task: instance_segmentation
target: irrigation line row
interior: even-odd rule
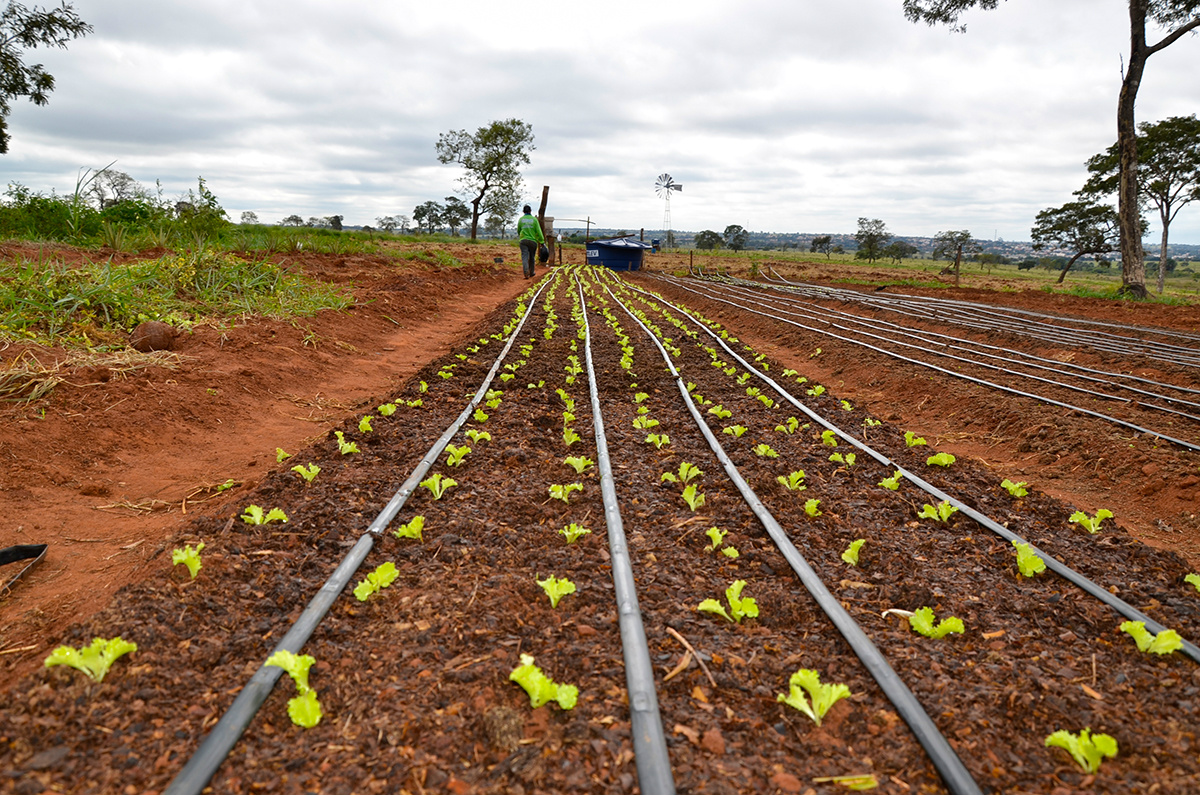
[[[685,310],[657,296],[652,296],[656,300],[678,312],[704,331],[743,367],[771,387],[782,398],[813,420],[886,467],[898,469],[905,478],[938,500],[947,502],[988,530],[1009,542],[1029,544],[1027,540],[1010,531],[989,517],[940,489],[832,423],[797,399],[775,381],[738,354],[717,334]],[[1031,548],[1045,563],[1050,570],[1106,604],[1128,620],[1143,622],[1147,629],[1157,634],[1167,629],[1161,624],[1049,554],[1030,544]],[[1182,651],[1196,662],[1200,662],[1200,647],[1184,639]],[[652,295],[631,285],[631,289],[646,295]]]
[[[743,304],[694,289],[676,280],[667,280],[679,288],[716,302],[728,304],[742,310],[862,347],[899,360],[931,369],[949,376],[1001,391],[1063,408],[1106,421],[1111,423],[1176,445],[1192,451],[1200,451],[1200,446],[1103,413],[1051,398],[1002,385],[992,381],[964,374],[930,363],[904,356],[869,343],[798,322],[772,313],[747,309]]]
[[[640,789],[646,795],[672,795],[676,792],[655,689],[655,678],[637,595],[631,561],[619,507],[607,444],[594,368],[586,302],[581,283],[577,280],[585,332],[585,358],[589,384],[597,458],[608,540],[629,700],[632,739]]]
[[[373,547],[374,542],[402,507],[416,486],[429,470],[481,401],[532,312],[538,297],[553,279],[545,279],[529,301],[526,310],[470,403],[429,450],[402,486],[359,539],[273,650],[299,653],[335,601],[342,593]],[[199,795],[240,738],[283,673],[281,667],[263,665],[255,673],[193,755],[164,791],[164,795]]]
[[[848,643],[926,751],[950,792],[956,795],[981,795],[981,790],[959,758],[912,692],[899,677],[878,649],[830,591],[790,540],[782,527],[743,478],[697,410],[677,369],[659,340],[605,284],[605,289],[658,348],[694,421],[728,476],[803,584]]]

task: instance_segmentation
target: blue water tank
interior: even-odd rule
[[[592,265],[600,265],[616,271],[634,271],[640,269],[645,251],[654,248],[650,245],[636,240],[630,237],[599,240],[587,243],[586,248],[587,264]]]

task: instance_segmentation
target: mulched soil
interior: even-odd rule
[[[460,483],[437,501],[420,488],[396,521],[425,516],[424,541],[382,537],[360,574],[389,559],[401,570],[393,586],[361,604],[346,590],[303,650],[318,659],[310,677],[326,713],[319,727],[305,731],[288,722],[288,680],[282,680],[212,783],[219,792],[629,792],[637,789],[597,470],[576,475],[565,455],[595,455],[585,377],[567,383],[569,356],[584,357],[572,317],[573,290],[562,278],[553,289],[558,328],[547,340],[542,296],[517,342],[533,344],[486,421],[468,424],[493,436],[473,445],[460,468],[434,467]],[[1020,579],[1011,547],[958,515],[944,525],[916,518],[926,497],[906,482],[895,494],[875,484],[892,473],[868,460],[840,467],[813,428],[776,432],[793,410],[765,407],[650,306],[634,299],[679,350],[676,365],[704,398],[733,412],[729,420],[703,415],[748,481],[821,576],[907,682],[986,792],[1075,793],[1186,793],[1200,790],[1196,739],[1199,669],[1179,654],[1153,659],[1138,653],[1113,612],[1051,575]],[[939,792],[940,781],[909,731],[805,591],[720,470],[650,340],[598,285],[587,298],[600,397],[676,781],[681,792],[835,792],[814,777],[874,773],[885,792]],[[437,359],[403,384],[394,397],[422,402],[360,432],[357,416],[337,426],[362,452],[341,456],[332,433],[271,471],[230,509],[195,519],[175,543],[205,541],[204,567],[194,581],[170,562],[170,544],[148,556],[146,579],[124,588],[106,608],[60,635],[70,646],[117,634],[140,645],[98,685],[63,667],[38,671],[9,686],[0,731],[0,792],[158,792],[169,782],[343,556],[476,389],[501,346],[491,335],[513,316],[511,303],[476,325],[471,336],[488,344]],[[1200,605],[1181,557],[1139,543],[1110,521],[1093,537],[1065,520],[1073,509],[1041,490],[1014,501],[987,465],[963,458],[928,477],[1190,639],[1200,638]],[[791,673],[804,666],[855,693],[833,707],[820,727],[776,700]],[[767,360],[774,375],[788,365],[830,389],[815,399],[791,383],[791,394],[848,427],[861,427],[869,412],[856,399],[850,412],[820,358],[802,361],[796,350]],[[1087,728],[1115,736],[1122,750],[1094,776],[1084,775],[1062,751],[1042,747],[1050,731]],[[579,704],[569,712],[552,705],[535,709],[507,676],[528,653],[552,679],[580,686]],[[737,625],[694,609],[741,578],[762,613]],[[934,642],[883,611],[924,607],[963,619],[967,632]],[[907,449],[902,426],[884,416],[868,440],[904,466],[925,472],[925,456],[950,446]],[[693,513],[661,475],[687,461],[700,467],[705,504]],[[657,451],[634,426],[637,391],[671,442]],[[570,577],[579,588],[553,610],[535,581],[551,574]],[[248,503],[285,510],[289,523],[247,526],[236,517]],[[631,373],[623,370],[617,336],[597,310],[606,302],[635,349]],[[561,387],[575,399],[576,444],[564,445]],[[686,653],[668,627],[699,649],[713,680],[694,662],[666,681]],[[768,332],[751,318],[722,320],[743,343]],[[724,528],[736,560],[708,550],[711,526]],[[549,484],[583,483],[567,504],[547,498]],[[803,468],[807,491],[790,493],[775,478]],[[287,466],[312,461],[323,471],[307,486]],[[570,546],[557,531],[571,521],[594,531]],[[854,538],[867,538],[857,569],[839,555]],[[736,422],[750,429],[738,439],[720,432]],[[808,498],[820,499],[820,517],[803,512]],[[779,458],[755,455],[759,443],[769,443]]]

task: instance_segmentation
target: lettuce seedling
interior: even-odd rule
[[[1058,747],[1067,751],[1084,771],[1090,774],[1097,772],[1104,757],[1113,758],[1118,754],[1118,744],[1114,738],[1106,734],[1091,734],[1090,729],[1086,728],[1077,736],[1065,730],[1059,730],[1046,737],[1045,747]]]
[[[698,486],[693,483],[684,488],[681,496],[693,512],[705,504],[705,496],[698,492]]]
[[[172,553],[172,561],[173,565],[185,564],[190,573],[191,579],[195,579],[199,571],[202,567],[201,559],[199,554],[205,546],[204,542],[201,542],[194,547],[189,544],[181,549],[174,549]]]
[[[502,402],[501,398],[494,398],[496,399],[486,400],[485,404],[487,408],[493,410],[497,408]]]
[[[1016,550],[1018,567],[1021,575],[1029,579],[1046,570],[1046,565],[1043,559],[1035,552],[1030,544],[1013,540],[1012,543]]]
[[[291,457],[291,455],[278,446],[276,449],[276,458],[278,464],[287,459]]]
[[[964,630],[963,622],[958,617],[950,617],[942,620],[935,626],[933,622],[935,617],[934,611],[929,607],[923,607],[916,611],[909,618],[910,625],[917,632],[929,638],[939,639],[951,633],[962,634]]]
[[[1001,485],[1013,498],[1021,498],[1028,495],[1028,490],[1024,487],[1028,485],[1027,482],[1013,482],[1007,478],[1002,481]]]
[[[44,666],[49,667],[60,665],[67,665],[81,671],[97,683],[102,682],[113,663],[122,656],[137,650],[137,644],[118,637],[107,639],[95,637],[90,645],[77,650],[68,646],[59,646],[45,659]]]
[[[744,426],[738,425],[723,427],[723,433],[734,436],[735,438],[739,438],[749,429]]]
[[[359,423],[358,428],[361,433],[369,433],[374,431],[371,425],[371,415],[366,415],[361,418]]]
[[[308,685],[308,670],[316,661],[311,655],[297,655],[287,650],[280,650],[273,653],[264,664],[282,668],[294,681],[299,695],[288,701],[288,714],[293,723],[305,728],[312,728],[320,722],[322,714],[316,691]]]
[[[955,513],[959,510],[947,501],[944,501],[935,506],[927,504],[923,505],[922,509],[918,514],[918,518],[929,518],[944,523]]]
[[[660,483],[666,481],[687,484],[704,473],[695,466],[688,462],[682,462],[679,467],[678,471],[678,475],[668,472],[663,473],[660,479]]]
[[[406,406],[410,408],[421,407],[423,406],[423,400],[418,398],[418,399],[409,400],[405,401]]]
[[[808,499],[804,505],[804,509],[807,515],[813,518],[819,517],[822,513],[819,509],[820,499]]]
[[[660,425],[660,422],[647,416],[638,416],[633,422],[633,427],[642,430],[649,430]]]
[[[386,403],[377,407],[377,411],[381,416],[388,417],[392,416],[397,411],[397,405],[394,403]]]
[[[719,419],[724,420],[729,418],[732,416],[732,412],[724,408],[722,405],[719,404],[709,409],[707,413],[717,417]]]
[[[574,583],[567,578],[557,578],[552,575],[544,580],[536,580],[537,584],[542,587],[550,600],[552,608],[555,608],[563,596],[576,592],[576,587]]]
[[[573,468],[577,474],[581,474],[588,469],[594,466],[595,462],[591,459],[585,456],[570,456],[564,459],[564,462]]]
[[[1199,593],[1200,591],[1200,575],[1193,573],[1189,573],[1184,578],[1185,583],[1193,585]]]
[[[535,658],[527,654],[520,654],[521,665],[510,673],[510,680],[520,685],[530,697],[531,707],[535,709],[551,701],[556,702],[563,710],[570,710],[577,704],[578,688],[572,685],[556,684],[534,665]]]
[[[288,519],[284,511],[279,508],[274,508],[269,511],[264,513],[263,509],[257,505],[249,505],[240,517],[246,524],[253,525],[262,525],[277,521],[283,523],[287,523]]]
[[[447,466],[456,467],[460,466],[467,454],[471,452],[471,448],[466,445],[457,446],[448,444],[445,448],[447,452]]]
[[[570,411],[565,411],[562,413],[564,426],[568,425],[576,420],[576,416]]]
[[[531,383],[527,384],[527,389],[536,389],[544,387],[544,380],[539,380],[537,384]]]
[[[712,526],[706,532],[706,534],[710,539],[712,543],[707,549],[709,552],[715,550],[722,544],[724,539],[728,533],[728,531],[724,531],[715,526]]]
[[[900,481],[903,477],[901,470],[896,470],[892,476],[884,479],[878,483],[878,485],[893,491],[898,490]]]
[[[882,422],[876,419],[870,417],[864,418],[863,424],[865,428],[878,427],[882,425]]]
[[[564,535],[568,544],[575,543],[582,535],[591,534],[592,530],[575,523],[570,523],[558,532]]]
[[[359,601],[365,601],[373,594],[389,586],[398,576],[398,571],[393,562],[387,561],[380,565],[372,572],[368,573],[367,577],[355,587],[354,594]]]
[[[490,416],[480,408],[476,408],[475,412],[473,414],[473,418],[476,422],[483,423],[487,421]]]
[[[745,580],[736,580],[726,589],[725,594],[731,609],[727,612],[720,602],[714,599],[705,599],[699,604],[697,609],[703,612],[708,612],[720,615],[732,623],[740,623],[745,616],[753,618],[759,616],[759,610],[753,598],[740,598],[741,593],[746,584]]]
[[[637,392],[634,397],[634,402],[639,404],[643,402],[649,398],[649,394],[644,392]]]
[[[846,563],[853,566],[857,566],[859,561],[859,554],[862,547],[865,543],[865,539],[855,539],[841,555],[841,559]]]
[[[572,428],[568,427],[564,427],[563,434],[563,438],[565,445],[569,447],[576,442],[581,440],[582,437]]]
[[[1145,628],[1144,622],[1138,621],[1125,621],[1118,628],[1132,637],[1135,641],[1140,652],[1153,653],[1160,655],[1168,654],[1182,648],[1182,639],[1175,630],[1165,630],[1155,635]]]
[[[921,446],[927,444],[926,440],[922,437],[920,437],[911,431],[905,431],[904,436],[907,447]]]
[[[577,491],[582,491],[583,487],[582,483],[572,483],[567,485],[555,484],[550,485],[548,490],[551,499],[557,499],[561,500],[565,503],[569,503],[569,497],[572,492]]]
[[[853,774],[839,776],[817,777],[812,779],[813,783],[833,783],[852,791],[866,791],[876,789],[879,785],[878,781],[873,774]]]
[[[722,554],[729,558],[734,559],[738,558],[740,554],[737,549],[731,546],[721,548],[721,554]]]
[[[515,374],[511,373],[503,373],[499,375],[502,381],[503,382],[507,382],[512,380],[515,378]]]
[[[856,462],[856,453],[848,453],[843,455],[842,453],[832,453],[829,458],[830,461],[843,464],[848,468],[853,467]]]
[[[818,384],[807,390],[806,394],[810,396],[821,396],[825,391],[825,387]]]
[[[423,380],[419,382],[419,392],[423,394],[427,393],[428,387],[427,383]]]
[[[453,378],[454,374],[450,371],[442,370],[436,374],[445,380]]]
[[[337,440],[339,451],[342,456],[360,452],[355,442],[348,442],[345,440],[344,433],[340,431],[335,431],[335,436]]]
[[[798,375],[798,371],[789,368],[782,371],[782,376],[785,378],[789,378]]]
[[[760,457],[773,458],[779,457],[779,454],[768,445],[764,443],[761,443],[753,448],[753,452]]]
[[[803,481],[807,474],[802,470],[797,470],[792,472],[787,476],[777,476],[777,481],[790,491],[799,491],[806,490],[806,486],[803,485]]]
[[[844,411],[851,412],[854,410],[853,406],[848,401],[843,399],[839,402]]]
[[[768,408],[773,408],[775,405],[775,401],[766,395],[760,395],[756,398]]]
[[[299,465],[292,467],[290,471],[296,472],[306,483],[310,483],[314,480],[316,476],[321,470],[320,466],[310,462],[307,466]]]
[[[408,523],[400,525],[392,534],[398,538],[414,538],[419,541],[423,541],[422,535],[425,519],[424,515],[414,516]]]
[[[653,445],[660,450],[665,446],[669,444],[670,440],[668,434],[665,433],[659,434],[652,433],[647,435],[645,442]]]
[[[831,447],[838,447],[838,442],[836,434],[832,429],[827,429],[821,432],[821,436],[822,444]]]
[[[492,438],[489,432],[472,429],[468,429],[465,433],[465,437],[477,445],[480,441],[490,441]]]
[[[752,397],[756,397],[761,394],[761,389],[757,387],[748,387],[746,390],[746,395]]]
[[[1114,514],[1109,509],[1100,509],[1094,517],[1090,517],[1082,511],[1076,511],[1068,519],[1069,522],[1078,524],[1093,534],[1098,532],[1103,521],[1108,518],[1113,518]]]
[[[853,695],[845,684],[821,684],[818,672],[810,669],[800,669],[789,677],[789,694],[778,694],[777,701],[788,705],[809,716],[817,726],[821,725],[822,718],[837,701]],[[803,692],[807,691],[812,700],[811,707]]]
[[[948,453],[939,453],[927,458],[927,465],[934,466],[948,467],[953,464],[956,460],[954,456]]]
[[[457,485],[457,481],[450,478],[443,477],[440,473],[436,473],[425,480],[420,482],[419,486],[429,489],[432,495],[435,500],[440,500],[444,493],[450,488]]]
[[[786,422],[775,427],[775,431],[793,435],[798,428],[800,423],[797,418],[793,416],[788,418]]]

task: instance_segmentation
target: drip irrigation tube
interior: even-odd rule
[[[403,506],[412,491],[440,456],[445,447],[466,421],[483,398],[532,311],[538,296],[552,280],[547,278],[529,301],[528,307],[480,387],[464,411],[430,449],[401,488],[355,544],[274,649],[298,653],[311,636],[336,599],[344,590],[372,548],[375,540]],[[164,795],[199,795],[237,742],[283,673],[281,668],[263,664],[255,673],[193,755],[164,791]]]
[[[605,284],[605,289],[652,341],[660,352],[693,419],[727,474],[806,588],[848,643],[913,732],[941,776],[949,791],[955,795],[981,795],[980,788],[915,696],[899,677],[878,649],[828,589],[790,540],[782,527],[743,478],[705,422],[688,394],[684,381],[659,340]]]
[[[1019,396],[1028,398],[1093,417],[1163,440],[1192,451],[1200,451],[1199,445],[1099,412],[1047,397],[1006,386],[984,379],[966,375],[937,365],[901,355],[875,345],[801,323],[772,313],[759,311],[753,313],[816,333],[866,348],[908,363],[928,368],[950,376]],[[731,305],[745,310],[744,304],[707,294],[677,282],[671,282],[680,288],[717,302]]]
[[[1030,543],[985,515],[955,498],[896,463],[886,456],[833,424],[801,402],[771,378],[760,371],[737,353],[709,328],[685,310],[655,295],[654,300],[659,301],[686,317],[699,328],[704,331],[745,368],[771,387],[784,399],[813,420],[886,467],[898,469],[904,477],[929,494],[952,505],[986,529],[1009,542]],[[1128,620],[1143,622],[1148,630],[1158,634],[1167,628],[1126,602],[1031,544],[1031,548],[1045,563],[1050,570],[1106,604]],[[1182,651],[1196,662],[1200,662],[1200,647],[1184,639]],[[648,295],[645,291],[631,286],[633,290]]]
[[[585,330],[585,354],[604,513],[608,534],[614,590],[618,608],[618,620],[622,644],[631,719],[631,730],[640,790],[647,795],[675,795],[675,787],[656,695],[654,675],[635,585],[631,562],[616,493],[594,370],[586,301],[581,284],[577,280]]]

